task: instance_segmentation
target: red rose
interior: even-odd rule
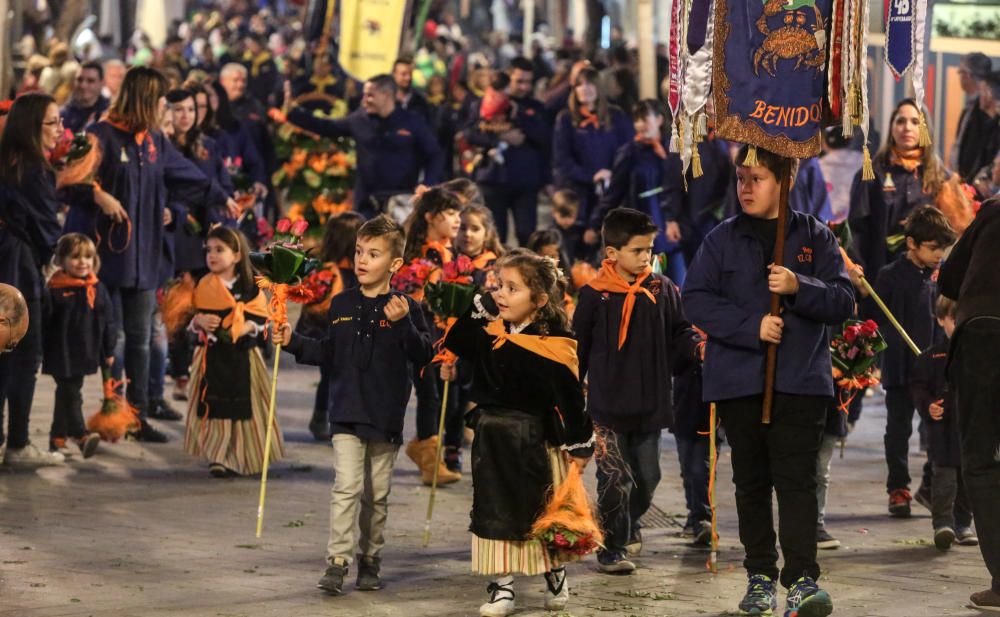
[[[279,233],[284,234],[288,233],[292,226],[291,221],[286,218],[282,218],[277,222],[275,230]]]
[[[309,224],[305,219],[300,219],[293,224],[291,228],[291,234],[296,237],[301,237],[305,233],[309,226]]]
[[[850,325],[845,328],[844,333],[844,337],[848,344],[853,344],[860,333],[860,327],[857,325]]]
[[[864,336],[869,338],[875,335],[878,330],[878,324],[872,320],[867,320],[860,325],[860,333]]]

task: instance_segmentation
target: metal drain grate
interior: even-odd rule
[[[641,526],[645,528],[683,528],[684,522],[674,515],[670,515],[655,505],[651,505],[645,514],[641,517],[640,522]]]

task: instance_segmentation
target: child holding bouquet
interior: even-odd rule
[[[425,191],[416,198],[417,202],[413,212],[405,225],[406,231],[405,264],[399,275],[404,279],[412,276],[407,270],[419,271],[416,283],[411,297],[420,302],[425,321],[429,324],[435,324],[434,316],[423,301],[423,284],[440,276],[436,271],[454,259],[454,242],[460,230],[462,204],[454,193],[439,187],[434,187]],[[413,370],[417,399],[417,435],[406,446],[405,451],[421,472],[421,480],[426,485],[432,484],[435,466],[438,466],[438,484],[447,484],[459,481],[462,475],[448,469],[439,461],[434,460],[437,453],[437,437],[440,408],[440,381],[436,371],[428,370],[415,366]],[[435,341],[443,334],[443,328],[436,328]]]
[[[255,474],[262,471],[269,400],[270,379],[256,339],[264,334],[268,314],[265,296],[257,287],[250,263],[248,242],[239,231],[217,226],[207,233],[206,262],[209,272],[199,282],[194,295],[195,314],[188,328],[198,336],[198,347],[192,365],[188,415],[184,447],[189,455],[207,458],[212,477]],[[280,428],[274,431],[276,442],[271,450],[271,463],[282,459],[283,447]]]
[[[586,414],[582,386],[579,380],[576,345],[561,305],[557,271],[553,261],[518,249],[498,260],[496,268],[500,288],[490,294],[476,295],[469,310],[450,328],[444,346],[473,367],[472,396],[481,409],[473,444],[472,571],[492,577],[488,601],[480,607],[480,616],[503,617],[514,611],[513,574],[546,576],[545,607],[550,610],[564,609],[569,595],[564,566],[565,553],[554,553],[549,544],[532,535],[533,525],[545,509],[547,493],[563,479],[568,462],[584,468],[593,452],[593,425]]]
[[[95,373],[100,366],[107,368],[112,364],[117,332],[112,325],[112,304],[107,290],[97,277],[99,261],[95,244],[83,234],[70,233],[59,239],[54,259],[58,269],[49,280],[43,299],[44,345],[42,371],[53,376],[56,383],[54,412],[50,435],[50,450],[65,453],[67,439],[72,439],[80,448],[83,458],[89,458],[95,453],[100,441],[99,434],[87,432],[82,413],[82,389],[85,376]]]

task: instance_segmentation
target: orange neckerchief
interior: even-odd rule
[[[265,296],[260,290],[251,302],[237,302],[220,277],[214,274],[206,274],[200,281],[195,291],[194,298],[195,309],[219,311],[231,309],[229,313],[223,320],[221,325],[230,330],[234,342],[240,338],[245,322],[245,313],[260,316],[268,319],[269,315]]]
[[[650,146],[658,157],[662,159],[666,159],[666,152],[660,140],[659,139],[645,138],[639,135],[635,135],[635,141],[639,143]]]
[[[907,152],[901,152],[893,147],[890,157],[890,162],[899,165],[909,172],[914,172],[923,162],[924,148],[917,148]]]
[[[618,350],[622,348],[627,338],[630,319],[636,300],[638,292],[642,292],[656,305],[656,298],[649,290],[641,286],[645,279],[652,275],[652,269],[648,267],[638,275],[634,283],[630,285],[627,281],[618,274],[614,267],[614,262],[609,259],[605,259],[596,277],[587,284],[597,291],[603,292],[622,293],[626,294],[619,331]]]
[[[472,264],[475,270],[484,270],[488,268],[490,261],[494,261],[498,258],[495,253],[489,250],[485,250],[472,260]]]
[[[579,109],[580,114],[583,118],[578,125],[579,128],[585,128],[588,126],[592,126],[596,129],[600,129],[600,122],[598,116],[587,108],[582,106]]]
[[[427,254],[430,249],[436,250],[442,259],[442,265],[449,263],[453,260],[452,252],[450,247],[441,242],[426,240],[422,248],[422,257],[426,258]]]
[[[112,126],[127,133],[133,133],[136,144],[142,154],[142,147],[147,138],[150,137],[149,132],[145,130],[136,132],[132,129],[119,118],[115,117],[109,115],[106,121]],[[155,144],[151,138],[150,140],[149,155],[151,160],[155,160],[156,149]]]
[[[554,361],[567,367],[578,380],[579,370],[577,351],[577,341],[568,337],[556,336],[546,336],[522,334],[512,334],[507,332],[502,320],[498,319],[489,323],[486,328],[486,332],[496,338],[492,349],[497,349],[502,346],[508,341],[520,347],[545,358]]]
[[[85,278],[80,278],[72,276],[62,270],[58,270],[52,276],[49,281],[48,286],[53,289],[61,289],[85,287],[87,300],[89,306],[92,310],[95,306],[96,294],[96,286],[98,282],[97,276],[92,272]]]

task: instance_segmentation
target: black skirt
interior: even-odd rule
[[[520,541],[530,539],[532,525],[544,510],[553,482],[552,470],[546,445],[544,424],[541,418],[516,410],[483,408],[477,423],[472,449],[473,497],[470,531],[478,537],[493,540]]]

